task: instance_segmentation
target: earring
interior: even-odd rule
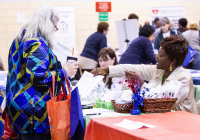
[[[172,64],[170,64],[169,71],[172,71]]]

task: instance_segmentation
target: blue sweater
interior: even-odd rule
[[[153,50],[152,45],[150,41],[147,37],[143,36],[139,36],[139,37],[132,41],[127,50],[123,53],[119,62],[121,64],[149,64],[151,63],[156,64],[156,59]]]
[[[101,33],[97,32],[94,33],[88,37],[88,38],[85,45],[83,50],[81,54],[80,54],[81,56],[89,58],[94,60],[97,61],[98,54],[101,49],[105,47],[107,47],[107,39],[105,35]]]

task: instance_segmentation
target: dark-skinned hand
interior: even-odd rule
[[[137,73],[130,71],[125,71],[126,76],[127,80],[140,80],[140,81],[143,85],[144,81]]]
[[[103,76],[109,74],[109,68],[107,67],[105,68],[97,68],[91,71],[91,72],[94,76],[101,75]]]

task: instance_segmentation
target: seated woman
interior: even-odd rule
[[[159,49],[159,53],[156,57],[157,64],[155,65],[129,65],[131,64],[112,66],[104,68],[99,68],[92,71],[93,75],[104,75],[108,74],[110,78],[111,77],[124,76],[127,74],[129,76],[135,77],[136,73],[144,80],[147,81],[153,81],[156,83],[155,86],[156,87],[163,85],[170,82],[171,81],[178,81],[180,82],[184,85],[177,96],[178,99],[172,109],[176,110],[177,111],[186,111],[197,114],[197,109],[194,97],[193,85],[193,81],[191,76],[189,72],[185,69],[182,66],[184,60],[188,51],[187,43],[183,36],[179,35],[172,35],[172,36],[164,38],[160,45],[161,45],[161,48]],[[127,72],[130,71],[132,72]]]
[[[104,79],[99,83],[98,84],[93,90],[87,97],[83,99],[83,98],[80,100],[85,101],[83,100],[88,101],[93,101],[102,97],[105,93],[112,90],[112,83],[113,85],[112,79],[105,75]],[[105,68],[109,66],[117,65],[118,63],[116,59],[116,55],[113,49],[109,48],[106,47],[106,48],[101,49],[98,55],[98,63],[96,67],[97,68]],[[120,78],[118,79],[123,79],[124,81],[124,78]],[[98,94],[100,93],[101,95]],[[101,97],[99,97],[100,95]]]
[[[155,64],[156,62],[155,56],[153,50],[152,44],[151,42],[154,38],[154,34],[155,30],[152,26],[148,25],[144,25],[140,30],[139,35],[139,37],[132,41],[127,50],[123,53],[119,62],[121,64],[148,64],[152,63]]]
[[[98,68],[99,67],[104,68],[110,66],[117,65],[118,63],[116,57],[116,55],[113,49],[109,48],[104,48],[102,49],[101,49],[98,55],[98,62],[96,67]],[[112,79],[107,76],[105,76],[103,80],[103,81],[108,88],[109,89],[111,89],[112,81]]]

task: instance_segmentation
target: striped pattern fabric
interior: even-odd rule
[[[9,51],[8,66],[9,67],[7,80],[6,93],[7,100],[6,105],[6,112],[11,122],[12,128],[16,133],[49,133],[49,125],[47,111],[46,107],[46,103],[50,98],[49,91],[48,87],[52,85],[52,77],[50,72],[53,72],[56,76],[56,86],[60,82],[64,81],[64,69],[57,69],[57,61],[52,51],[49,47],[46,40],[42,38],[40,34],[38,33],[36,38],[31,38],[23,42],[19,40],[15,39],[12,44]]]

